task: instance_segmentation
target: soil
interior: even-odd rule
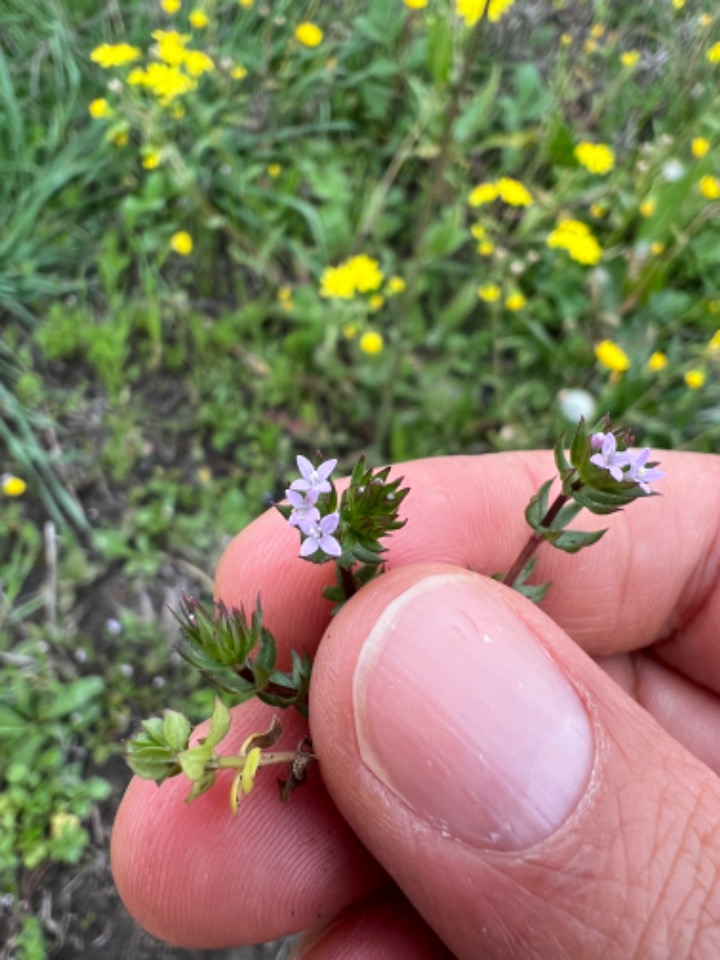
[[[174,625],[167,604],[175,606],[182,591],[204,596],[212,586],[206,575],[180,557],[167,557],[153,582],[128,581],[119,563],[98,563],[92,581],[70,586],[74,604],[68,615],[80,636],[104,638],[80,669],[101,675],[110,663],[131,659],[139,702],[127,704],[126,727],[109,734],[117,749],[109,761],[100,767],[87,757],[86,777],[101,776],[113,785],[109,800],[96,806],[88,824],[91,841],[79,865],[43,864],[21,878],[21,905],[0,896],[0,960],[16,960],[13,938],[17,932],[17,908],[40,919],[51,960],[217,960],[272,960],[288,956],[291,940],[247,947],[221,950],[187,950],[162,944],[141,930],[123,906],[114,885],[109,862],[109,839],[115,815],[131,774],[120,754],[120,745],[146,713],[141,701],[151,679],[137,647],[130,654],[123,647],[125,638],[108,636],[107,624],[123,611],[132,613],[159,637],[168,638]],[[63,480],[73,491],[93,527],[117,524],[126,507],[126,491],[120,486],[107,484],[97,473],[90,484],[79,470],[78,475],[63,475]],[[191,470],[188,433],[159,429],[149,422],[146,437],[147,452],[129,482],[137,484],[157,466]],[[90,416],[63,423],[63,445],[69,449],[102,446],[106,429],[103,420],[106,410],[101,410],[94,425]],[[25,587],[32,593],[46,583],[49,575],[44,567],[33,571]],[[28,517],[42,526],[46,518],[41,507],[28,503]],[[149,409],[157,409],[157,384],[145,392]],[[185,399],[181,383],[175,389],[173,404],[179,408]],[[81,542],[93,553],[88,539],[80,533]],[[170,664],[170,672],[186,667]],[[72,649],[58,654],[72,657]]]
[[[287,957],[291,946],[291,938],[261,945],[219,950],[191,950],[170,946],[153,938],[138,926],[122,904],[113,882],[109,858],[109,840],[115,813],[130,776],[123,759],[113,758],[106,768],[93,771],[113,783],[112,797],[93,811],[90,826],[92,840],[90,849],[79,867],[60,865],[41,867],[27,876],[24,894],[35,915],[41,919],[49,955],[54,960],[212,960],[280,960]],[[0,943],[8,943],[12,932],[0,912]],[[13,952],[0,948],[0,960],[13,960]]]

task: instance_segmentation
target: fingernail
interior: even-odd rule
[[[362,646],[353,681],[355,723],[363,763],[420,816],[438,826],[445,833],[484,848],[508,851],[526,849],[553,834],[574,810],[588,783],[594,759],[594,739],[590,719],[579,696],[539,641],[499,595],[470,575],[449,574],[430,577],[399,596],[384,612]]]

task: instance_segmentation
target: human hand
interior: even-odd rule
[[[609,525],[608,536],[576,558],[543,546],[536,576],[555,581],[541,611],[514,592],[473,573],[507,569],[527,534],[521,514],[529,498],[553,472],[552,457],[541,452],[430,460],[403,465],[408,525],[389,540],[388,572],[360,592],[329,625],[329,605],[320,595],[332,571],[297,560],[297,535],[271,511],[233,540],[217,571],[217,595],[228,605],[253,607],[260,592],[265,618],[281,648],[317,650],[311,693],[312,735],[320,769],[282,805],[273,776],[262,770],[236,818],[231,817],[223,781],[188,807],[180,777],[157,786],[135,778],[122,802],[113,837],[113,864],[118,888],[130,911],[151,932],[174,943],[208,948],[270,939],[295,930],[310,929],[297,956],[319,960],[341,957],[576,958],[720,957],[720,833],[716,820],[720,805],[720,647],[717,642],[720,619],[720,457],[663,452],[662,494],[609,519],[583,515],[583,529]],[[237,708],[229,742],[266,728],[272,709],[254,701]],[[301,719],[287,712],[283,745],[293,746],[305,734]]]

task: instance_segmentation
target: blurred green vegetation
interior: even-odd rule
[[[189,1],[122,0],[106,7],[86,0],[4,0],[0,40],[0,467],[5,495],[0,495],[0,882],[18,958],[46,955],[31,882],[39,863],[78,863],[86,849],[88,812],[110,791],[104,770],[136,720],[174,700],[197,717],[208,704],[167,648],[165,607],[184,588],[210,593],[212,569],[229,537],[282,493],[296,454],[322,451],[348,465],[363,450],[372,462],[549,445],[571,419],[608,412],[652,446],[717,451],[720,428],[720,45],[720,18],[711,2],[611,4],[598,0],[516,1],[498,23],[465,24],[451,0],[406,5],[400,0],[333,3]],[[595,167],[577,147],[584,142],[609,148]],[[320,36],[294,32],[305,21],[322,29]],[[11,476],[28,486],[14,497]]]

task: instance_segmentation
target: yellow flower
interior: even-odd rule
[[[623,66],[630,68],[634,67],[639,62],[641,54],[638,50],[630,50],[623,52],[620,56],[620,60]]]
[[[595,217],[599,219],[603,217],[607,214],[607,208],[604,204],[598,203],[593,203],[590,207],[590,213]]]
[[[129,131],[124,127],[114,129],[108,132],[106,136],[114,145],[121,148],[127,146],[129,139]]]
[[[594,24],[590,31],[590,36],[597,39],[601,38],[605,33],[605,27],[600,24]]]
[[[210,21],[208,16],[202,9],[195,9],[189,14],[188,19],[193,28],[200,30],[207,27]]]
[[[404,0],[405,5],[409,8],[413,10],[417,10],[425,8],[428,4],[428,0]]]
[[[573,38],[571,34],[566,32],[566,33],[561,34],[560,39],[560,44],[563,46],[569,46],[573,43]]]
[[[533,203],[533,198],[529,191],[519,181],[506,177],[502,177],[497,181],[496,185],[500,198],[506,203],[512,206],[528,206]]]
[[[501,288],[496,284],[488,284],[478,287],[477,292],[478,297],[484,301],[490,303],[498,301],[501,295]]]
[[[384,306],[385,302],[385,298],[380,294],[375,294],[370,297],[368,303],[371,310],[375,311],[379,310]]]
[[[167,31],[157,30],[152,32],[152,38],[157,41],[157,46],[155,50],[156,56],[167,65],[177,67],[181,66],[185,60],[186,52],[185,48],[187,43],[191,38],[189,34],[181,34],[175,30]]]
[[[707,346],[707,351],[712,355],[716,355],[720,354],[720,329],[718,329],[713,335]]]
[[[294,35],[297,41],[303,45],[312,48],[316,47],[322,42],[324,35],[322,30],[315,24],[308,22],[302,22],[296,29]]]
[[[694,157],[701,158],[707,154],[710,148],[710,143],[706,138],[700,137],[692,138],[691,145],[691,151]]]
[[[477,245],[477,252],[482,256],[490,256],[495,250],[495,245],[490,241],[486,240]]]
[[[574,260],[585,265],[596,265],[602,257],[602,249],[597,240],[586,225],[576,220],[564,219],[559,222],[556,228],[548,236],[546,242],[549,247],[565,249]]]
[[[138,59],[141,55],[141,50],[126,43],[112,44],[104,43],[93,49],[90,54],[90,59],[104,69],[122,66]]]
[[[358,330],[358,325],[354,323],[348,323],[343,326],[342,330],[343,336],[347,339],[353,339],[357,336]]]
[[[176,14],[181,8],[181,0],[161,0],[161,7],[165,13],[172,15]]]
[[[507,297],[505,304],[506,308],[512,312],[516,312],[524,308],[527,301],[523,294],[516,292]]]
[[[347,265],[352,275],[356,289],[360,292],[370,292],[378,289],[382,284],[384,275],[380,269],[378,261],[363,254],[354,257],[347,261]]]
[[[246,9],[251,9],[254,4],[254,0],[238,0],[239,5]]]
[[[320,296],[326,298],[352,299],[355,293],[355,288],[354,279],[351,272],[344,263],[334,267],[329,267],[324,270],[321,276],[320,287]]]
[[[230,74],[231,78],[237,80],[241,80],[245,78],[248,74],[248,70],[244,66],[240,65],[236,65],[231,68]]]
[[[656,351],[652,353],[647,362],[648,369],[653,372],[658,372],[665,368],[668,362],[668,359],[666,354],[660,351]]]
[[[699,18],[698,17],[698,22],[701,27],[707,27],[711,25],[713,20],[712,16],[709,14],[701,14]]]
[[[684,8],[686,0],[672,0],[672,5],[675,9],[679,10]]]
[[[474,239],[480,241],[486,237],[486,229],[482,224],[476,223],[471,226],[471,233]]]
[[[401,294],[406,288],[406,281],[401,277],[396,275],[389,278],[387,286],[387,295],[394,295]]]
[[[602,341],[595,346],[595,355],[600,364],[601,364],[615,373],[625,372],[631,366],[630,361],[627,355],[621,347],[609,339]]]
[[[488,19],[492,22],[497,22],[513,4],[514,0],[456,0],[456,14],[464,19],[467,27],[473,27],[482,16],[487,12]]]
[[[88,106],[88,111],[93,119],[97,119],[106,118],[112,115],[112,109],[106,98],[99,98],[92,100]]]
[[[180,256],[187,256],[191,254],[193,249],[193,240],[190,234],[186,231],[178,231],[171,236],[170,243],[171,249]]]
[[[494,201],[499,195],[497,184],[489,182],[484,182],[475,187],[468,196],[468,204],[473,207],[479,206]]]
[[[720,42],[716,42],[706,53],[706,59],[711,63],[716,63],[720,62]]]
[[[150,90],[158,99],[162,105],[168,106],[176,98],[197,88],[197,81],[183,73],[179,68],[165,64],[152,63],[144,70],[138,68],[132,71],[128,77],[128,84],[143,86]]]
[[[655,212],[656,208],[656,202],[651,199],[647,199],[639,205],[639,211],[642,216],[646,218],[652,217]]]
[[[0,487],[5,495],[11,497],[17,497],[22,495],[27,489],[27,485],[25,481],[18,477],[9,473],[5,473],[0,478]]]
[[[688,371],[684,374],[684,380],[688,388],[692,390],[696,390],[702,388],[706,381],[706,375],[704,371],[696,368]]]
[[[597,49],[597,44],[595,40],[591,39],[585,39],[583,46],[583,50],[588,53],[594,53]]]
[[[190,50],[185,53],[183,64],[188,73],[194,77],[201,76],[203,73],[213,71],[216,67],[211,57],[202,51]]]
[[[574,150],[574,154],[579,163],[591,173],[602,174],[608,173],[614,168],[615,162],[615,158],[614,153],[611,148],[603,144],[594,144],[583,140]]]
[[[720,180],[712,176],[707,175],[701,178],[698,185],[701,193],[705,198],[712,200],[720,198]]]
[[[275,178],[279,176],[282,171],[282,166],[278,163],[273,163],[267,166],[267,173],[271,178]]]
[[[651,243],[650,249],[652,254],[656,256],[660,255],[664,252],[665,248],[665,244],[659,241],[655,241]]]
[[[294,304],[292,297],[292,289],[288,286],[283,286],[278,290],[277,297],[283,308],[284,309],[289,312],[293,310]]]
[[[162,154],[160,150],[152,149],[145,153],[142,160],[142,164],[145,169],[152,170],[157,168],[160,164],[162,160]]]
[[[357,293],[366,293],[375,291],[379,289],[384,279],[384,273],[380,270],[378,261],[363,254],[361,254],[347,260],[335,267],[327,267],[321,277],[320,296],[325,297],[331,297],[345,299],[351,299]]]
[[[384,346],[384,340],[382,335],[376,331],[367,331],[360,337],[359,346],[362,351],[369,355],[376,355],[380,353]]]

